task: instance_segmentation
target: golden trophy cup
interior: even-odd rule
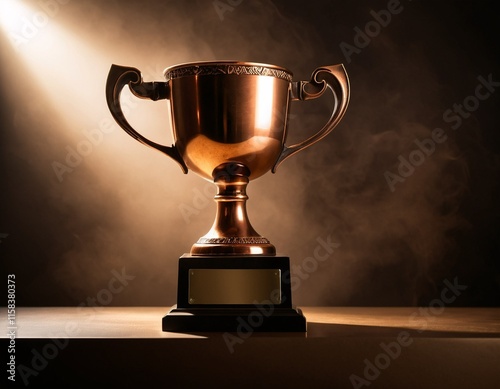
[[[292,305],[289,257],[277,256],[275,247],[264,237],[258,234],[249,222],[246,209],[246,187],[249,182],[270,171],[274,172],[285,159],[319,141],[333,130],[344,116],[349,100],[349,81],[343,65],[323,66],[313,71],[310,81],[292,82],[292,73],[285,68],[259,63],[232,61],[215,61],[182,64],[167,68],[164,73],[165,81],[144,82],[140,71],[135,68],[112,65],[107,79],[106,94],[108,106],[115,120],[128,134],[141,143],[161,151],[176,161],[185,174],[191,170],[217,186],[216,202],[217,210],[213,227],[192,246],[189,254],[185,254],[179,259],[177,303],[162,320],[162,330],[178,332],[236,331],[241,328],[242,319],[249,318],[256,311],[263,313],[251,330],[266,332],[271,331],[306,332],[306,321],[300,309]],[[169,99],[172,121],[171,125],[174,144],[170,146],[161,145],[151,141],[134,130],[127,121],[120,106],[120,93],[127,84],[136,97],[155,100]],[[329,88],[335,97],[332,116],[321,130],[301,143],[286,146],[287,122],[291,101],[314,99],[322,95]]]

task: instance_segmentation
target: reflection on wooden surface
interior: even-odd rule
[[[415,307],[393,308],[333,307],[301,307],[308,321],[307,338],[324,337],[351,337],[396,336],[401,331],[405,330],[415,337],[485,337],[500,338],[500,308],[443,308]],[[17,338],[48,338],[56,336],[72,338],[188,338],[211,337],[211,334],[196,335],[192,334],[166,333],[161,331],[161,318],[168,312],[168,307],[57,307],[35,308],[20,307],[16,310]],[[7,328],[7,311],[3,307],[0,311],[0,326]],[[266,336],[289,337],[294,334],[283,333],[261,334],[256,333],[252,336]],[[7,337],[4,332],[0,337]]]

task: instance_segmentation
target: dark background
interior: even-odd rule
[[[325,140],[285,162],[275,175],[269,174],[249,184],[249,217],[257,231],[274,242],[279,252],[290,256],[294,269],[303,269],[294,292],[295,303],[305,305],[409,306],[431,304],[449,280],[468,287],[453,304],[465,306],[498,306],[500,301],[499,228],[499,90],[484,99],[456,129],[442,118],[444,113],[474,94],[480,77],[500,82],[498,14],[492,1],[400,1],[399,11],[361,50],[347,58],[340,45],[354,45],[356,35],[374,19],[370,11],[386,10],[388,1],[233,1],[225,11],[215,9],[229,1],[70,1],[62,5],[54,0],[46,10],[37,1],[21,1],[29,8],[18,14],[7,1],[10,17],[0,30],[1,131],[0,136],[0,267],[3,280],[15,273],[17,306],[87,305],[92,298],[102,305],[171,305],[175,303],[177,258],[211,227],[215,213],[211,185],[191,172],[184,176],[176,164],[161,154],[134,141],[115,125],[106,127],[110,117],[104,98],[104,86],[111,63],[141,68],[145,80],[161,80],[164,67],[191,61],[232,59],[276,64],[293,70],[295,80],[308,80],[315,67],[343,62],[351,79],[351,102],[344,120]],[[139,131],[163,144],[171,144],[166,103],[129,100],[129,119]],[[331,97],[291,105],[289,144],[317,131],[330,113]],[[407,159],[419,141],[429,138],[435,128],[442,128],[447,136],[411,175],[391,189],[384,174],[398,172],[399,156]],[[68,153],[88,138],[83,134],[94,131],[95,143],[79,162],[58,178],[53,167],[54,162],[65,164]],[[319,239],[330,239],[339,247],[313,270],[304,259],[313,255]],[[130,276],[121,291],[106,295],[116,271]],[[37,28],[23,31],[26,20]],[[99,127],[109,130],[99,138]]]

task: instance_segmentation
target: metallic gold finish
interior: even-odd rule
[[[281,273],[280,269],[191,269],[189,272],[189,304],[246,304],[251,305],[257,302],[270,301],[273,305],[281,304]]]
[[[310,81],[292,82],[292,72],[278,66],[236,61],[218,61],[191,63],[173,66],[165,70],[165,82],[143,82],[139,69],[112,65],[106,87],[107,102],[113,117],[126,132],[140,142],[166,154],[176,161],[185,173],[190,169],[207,180],[214,181],[219,190],[215,198],[217,204],[217,215],[212,229],[192,247],[191,255],[275,255],[275,247],[256,232],[249,223],[246,211],[246,197],[245,189],[248,182],[270,171],[274,172],[285,159],[322,139],[333,130],[343,117],[349,101],[349,81],[343,65],[320,67],[313,72]],[[119,100],[120,92],[127,84],[135,96],[155,100],[170,99],[174,145],[170,146],[160,145],[145,138],[132,128],[123,115]],[[291,101],[313,99],[322,95],[329,88],[335,97],[332,116],[323,128],[305,141],[290,146],[286,146],[287,128],[287,119]]]
[[[279,70],[281,75],[286,73],[291,79],[291,74],[280,68],[234,63],[201,63],[196,65],[179,65],[166,70],[165,75],[169,82],[171,93],[170,98],[175,144],[188,168],[205,178],[211,181],[214,169],[227,162],[237,162],[246,166],[250,172],[249,180],[257,178],[271,170],[281,152],[284,142],[287,112],[288,112],[290,82],[282,78],[269,75]],[[266,75],[252,74],[258,70]],[[232,72],[231,69],[240,69]]]

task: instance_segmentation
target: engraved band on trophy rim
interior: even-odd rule
[[[233,64],[216,64],[193,65],[170,68],[167,68],[164,73],[167,82],[172,79],[188,76],[201,75],[258,75],[275,77],[290,82],[292,81],[292,74],[284,69],[269,67],[265,65]]]
[[[198,240],[197,244],[269,244],[270,242],[269,240],[263,237],[231,237],[209,238],[203,238],[203,237]]]

